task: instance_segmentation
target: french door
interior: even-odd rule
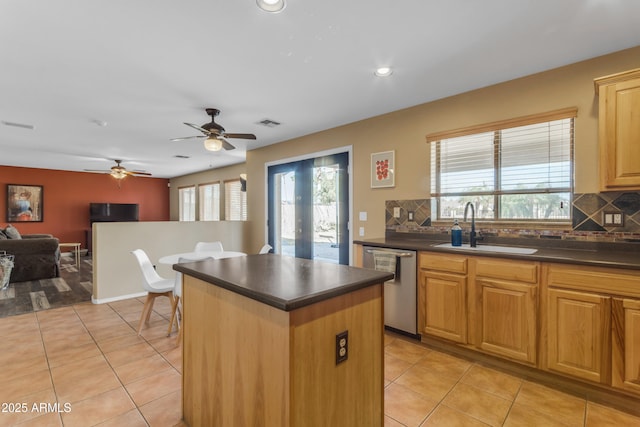
[[[309,259],[315,259],[344,264],[349,264],[349,236],[348,232],[349,204],[348,153],[345,152],[268,167],[268,240],[275,253]]]

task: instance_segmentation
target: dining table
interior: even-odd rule
[[[245,256],[248,255],[244,252],[223,250],[225,251],[206,251],[188,252],[172,254],[161,257],[158,261],[161,264],[173,265],[179,263],[180,258],[192,261],[196,261],[208,258],[220,259]]]

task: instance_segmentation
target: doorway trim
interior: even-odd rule
[[[353,174],[353,145],[339,147],[321,151],[276,160],[264,163],[264,216],[265,220],[264,227],[264,241],[268,241],[268,216],[269,212],[268,187],[268,171],[269,167],[293,162],[342,153],[347,153],[349,165],[348,168],[348,182],[349,192],[348,205],[349,209],[348,224],[349,265],[353,265]]]

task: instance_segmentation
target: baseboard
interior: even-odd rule
[[[131,294],[113,297],[108,298],[96,299],[92,296],[91,300],[93,304],[101,304],[113,302],[128,299],[134,298],[143,297],[147,295],[147,292],[140,292],[142,293]]]

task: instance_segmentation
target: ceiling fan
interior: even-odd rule
[[[184,122],[184,124],[202,132],[203,135],[175,138],[171,139],[171,141],[178,141],[196,138],[206,138],[204,142],[205,149],[212,151],[219,151],[223,148],[226,150],[231,150],[236,148],[233,145],[227,142],[225,138],[251,139],[255,141],[256,137],[254,134],[242,133],[227,133],[222,126],[215,122],[215,117],[220,114],[220,110],[213,108],[208,108],[204,111],[211,117],[211,122],[198,126],[190,123]]]
[[[125,167],[121,165],[122,160],[114,159],[116,165],[111,167],[110,170],[93,170],[85,169],[85,171],[92,172],[101,172],[108,173],[115,178],[119,180],[124,178],[127,176],[151,176],[151,174],[143,171],[128,171]]]

